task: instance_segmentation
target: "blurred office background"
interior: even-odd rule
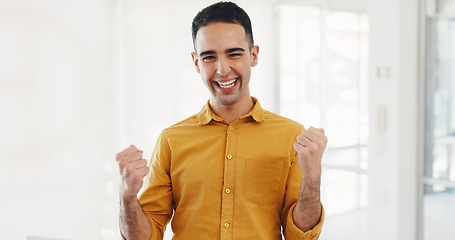
[[[255,42],[260,46],[259,65],[254,68],[250,85],[252,95],[258,97],[264,107],[309,126],[324,127],[330,140],[323,161],[322,199],[327,215],[321,240],[450,240],[455,234],[455,67],[455,0],[238,0],[238,4],[248,12],[252,20]],[[150,0],[0,0],[0,230],[2,239],[20,240],[25,239],[112,240],[120,238],[118,227],[118,170],[115,163],[115,154],[131,144],[136,144],[149,158],[157,137],[162,129],[200,110],[209,96],[191,62],[192,42],[190,28],[192,19],[199,10],[216,1]],[[172,234],[169,226],[165,237],[169,240]]]

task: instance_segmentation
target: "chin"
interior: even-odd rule
[[[217,101],[223,105],[226,106],[231,106],[237,103],[242,99],[242,95],[230,95],[226,96],[226,95],[224,96],[216,96]]]

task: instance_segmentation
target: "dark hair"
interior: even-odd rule
[[[206,26],[211,23],[218,22],[231,23],[240,24],[245,30],[246,35],[250,40],[250,48],[254,45],[251,23],[250,19],[247,13],[241,8],[233,2],[219,2],[205,8],[198,13],[193,20],[192,25],[192,31],[193,45],[194,45],[197,33],[200,28]]]

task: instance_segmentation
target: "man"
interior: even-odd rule
[[[317,239],[321,231],[324,215],[320,199],[321,160],[327,141],[322,129],[310,128],[306,130],[299,124],[262,109],[258,100],[250,96],[249,87],[251,67],[257,66],[259,47],[254,45],[250,20],[247,14],[233,2],[219,2],[204,9],[194,18],[192,27],[194,48],[192,55],[195,67],[212,96],[201,112],[162,131],[154,150],[149,169],[141,151],[133,145],[116,155],[122,179],[120,190],[120,229],[125,239],[162,239],[166,224],[172,217],[172,227],[175,239],[282,239],[282,234],[288,239]],[[144,193],[138,199],[137,195],[143,184],[145,175]]]

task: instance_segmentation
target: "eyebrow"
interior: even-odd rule
[[[199,54],[199,57],[203,57],[202,56],[215,54],[216,52],[212,50],[208,50],[210,51],[204,51]]]
[[[245,52],[245,49],[241,48],[232,48],[228,49],[224,52],[226,53],[239,52],[237,51],[244,52]]]
[[[245,52],[245,49],[241,48],[232,48],[225,50],[225,53],[229,53],[241,51],[239,52]],[[209,51],[204,51],[199,54],[199,57],[206,56],[204,55],[209,55],[216,54],[216,52],[212,50],[207,50]]]

